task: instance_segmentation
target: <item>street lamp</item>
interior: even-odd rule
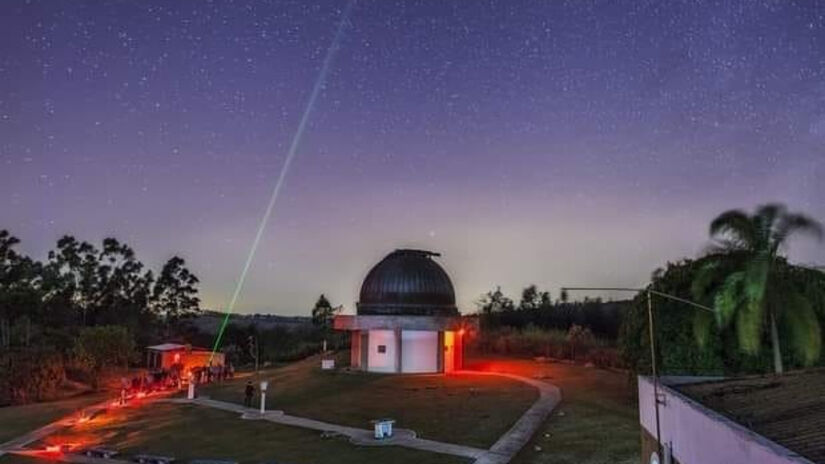
[[[668,299],[689,305],[696,308],[716,313],[713,308],[679,297],[647,288],[602,287],[562,287],[561,291],[563,295],[571,291],[604,291],[621,292],[646,293],[649,328],[650,348],[651,363],[653,380],[655,413],[657,442],[657,451],[661,453],[660,417],[659,419],[659,380],[657,364],[655,338],[654,319],[652,308],[652,295],[656,295]]]

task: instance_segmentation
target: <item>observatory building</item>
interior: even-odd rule
[[[389,254],[369,271],[361,287],[356,316],[340,315],[335,317],[334,329],[351,331],[351,367],[369,372],[392,373],[424,373],[449,372],[463,368],[463,341],[466,328],[474,326],[475,319],[462,317],[456,308],[454,288],[448,275],[433,258],[441,255],[429,251],[405,249],[398,249]]]

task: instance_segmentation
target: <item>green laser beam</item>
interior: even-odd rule
[[[318,96],[324,84],[327,74],[340,43],[350,13],[356,1],[351,0],[347,5],[343,13],[331,45],[328,49],[318,76],[314,85],[295,133],[293,137],[285,160],[273,189],[268,203],[259,224],[241,273],[234,290],[231,299],[215,340],[209,361],[210,365],[221,342],[230,317],[243,287],[255,254],[272,213],[282,186],[284,182],[290,166],[294,158]]]

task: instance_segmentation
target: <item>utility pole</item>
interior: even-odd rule
[[[650,289],[646,293],[647,307],[649,326],[649,331],[651,359],[651,365],[653,380],[654,397],[655,407],[655,416],[657,440],[657,452],[661,453],[661,435],[660,426],[659,403],[659,378],[658,374],[657,363],[654,322],[654,315],[652,309],[652,295]]]

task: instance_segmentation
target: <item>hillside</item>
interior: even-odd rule
[[[244,314],[232,314],[230,317],[230,323],[240,327],[256,326],[258,330],[266,330],[278,327],[290,329],[295,329],[311,325],[311,318],[302,316],[285,316],[262,314],[256,314],[252,315]],[[201,315],[193,319],[192,322],[199,331],[206,333],[216,333],[220,325],[225,317],[225,313],[214,311],[204,311]]]

